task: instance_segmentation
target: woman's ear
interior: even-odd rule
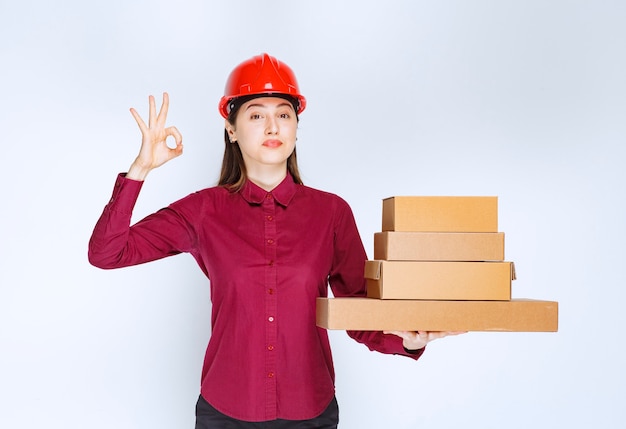
[[[232,124],[227,120],[225,120],[225,128],[228,134],[230,142],[234,144],[237,140],[235,130]]]

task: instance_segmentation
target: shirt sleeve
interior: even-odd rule
[[[189,223],[175,210],[169,207],[148,216],[130,227],[132,212],[142,186],[144,182],[127,179],[122,172],[117,178],[113,191],[112,196],[96,224],[89,242],[88,251],[88,258],[90,263],[98,268],[109,269],[140,264],[190,250],[194,242]]]
[[[364,269],[367,256],[359,234],[353,214],[347,203],[341,199],[342,203],[340,208],[335,230],[335,244],[332,269],[329,278],[330,287],[335,297],[366,297],[366,281],[364,275]],[[367,346],[370,350],[388,354],[396,354],[406,356],[417,360],[423,353],[425,348],[411,351],[404,349],[402,339],[396,335],[384,334],[380,331],[346,331],[350,337]]]

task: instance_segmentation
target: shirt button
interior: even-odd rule
[[[269,215],[265,218],[269,221],[272,221],[273,220],[273,216]]]
[[[274,350],[274,346],[272,345],[268,345],[267,349],[270,351],[273,351]]]
[[[272,239],[268,239],[267,242],[269,244],[273,244],[274,242],[274,240]]]
[[[275,317],[272,316],[268,317],[268,321],[271,322],[275,321],[274,320],[274,318]]]
[[[274,265],[274,261],[272,260],[271,259],[268,263],[268,264],[270,267]]]
[[[274,376],[274,372],[269,372],[268,374],[268,378],[273,378]]]
[[[275,289],[271,288],[269,289],[268,290],[268,294],[272,295],[274,294],[274,290]]]
[[[272,199],[272,195],[273,194],[269,193],[266,195],[266,199]]]

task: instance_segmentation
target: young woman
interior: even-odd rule
[[[141,150],[127,172],[118,176],[112,196],[96,225],[89,244],[89,260],[95,266],[109,269],[139,264],[184,252],[191,254],[210,281],[212,306],[212,331],[202,371],[201,392],[196,408],[197,428],[336,428],[338,421],[338,409],[334,394],[334,371],[327,332],[315,325],[315,297],[326,296],[329,285],[336,297],[365,296],[364,264],[367,258],[351,210],[345,201],[335,195],[303,186],[296,161],[298,116],[307,106],[292,70],[274,57],[264,54],[242,62],[230,75],[218,109],[225,119],[225,151],[218,185],[192,194],[130,226],[131,213],[144,180],[151,170],[182,154],[182,136],[176,128],[165,126],[170,99],[164,93],[161,107],[157,113],[154,98],[149,96],[149,119],[146,125],[136,110],[130,109],[142,133]],[[428,341],[450,334],[431,332],[347,332],[351,337],[376,351],[419,359]],[[175,147],[171,148],[165,143],[168,137],[174,137]]]

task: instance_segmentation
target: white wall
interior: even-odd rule
[[[171,93],[170,121],[184,134],[185,155],[150,175],[135,212],[138,218],[216,180],[222,153],[222,122],[216,106],[229,70],[240,61],[267,50],[294,68],[309,103],[300,123],[299,156],[306,184],[341,194],[352,205],[368,254],[373,253],[373,234],[380,229],[381,198],[394,195],[499,195],[500,230],[506,233],[506,257],[517,264],[514,296],[555,300],[561,304],[559,333],[473,333],[434,342],[419,362],[372,353],[340,332],[331,332],[338,377],[337,386],[343,428],[448,428],[461,425],[474,428],[622,427],[626,414],[623,404],[626,382],[621,330],[625,326],[624,291],[626,92],[626,8],[621,1],[267,1],[162,1],[50,2],[36,1],[0,1],[0,108],[2,205],[0,231],[0,428],[191,428],[201,366],[209,331],[209,286],[188,255],[122,270],[102,272],[86,262],[87,239],[111,191],[116,172],[126,170],[139,148],[140,134],[127,108],[135,106],[145,115],[148,94]]]

